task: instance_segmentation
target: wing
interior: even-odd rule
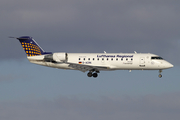
[[[69,65],[69,67],[71,67],[77,70],[84,72],[94,70],[92,71],[106,70],[110,68],[107,66],[96,66],[90,65],[80,64],[72,63],[68,63]]]

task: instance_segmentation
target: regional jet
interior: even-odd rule
[[[123,70],[130,70],[128,71],[135,70],[159,70],[159,78],[161,78],[162,77],[161,72],[165,69],[172,68],[173,66],[172,64],[165,60],[161,57],[157,55],[149,53],[136,53],[138,52],[130,53],[105,53],[107,52],[101,53],[76,53],[56,52],[55,53],[49,52],[45,52],[37,43],[32,37],[28,36],[24,36],[17,38],[21,44],[24,50],[27,55],[27,59],[32,63],[45,66],[62,69],[78,70],[83,72],[87,72],[88,70],[87,76],[96,78],[100,72],[101,71]],[[12,37],[10,38],[14,38],[16,37]]]

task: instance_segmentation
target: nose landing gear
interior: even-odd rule
[[[162,73],[161,75],[162,70],[159,70],[159,74],[158,77],[161,78],[162,78]]]
[[[160,77],[158,78],[162,78],[162,75],[161,74],[157,75]]]

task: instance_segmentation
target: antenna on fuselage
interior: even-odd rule
[[[106,51],[103,52],[106,54]]]
[[[138,52],[134,51],[135,54],[138,54],[136,53]]]

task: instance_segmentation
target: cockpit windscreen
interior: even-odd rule
[[[153,60],[163,60],[163,58],[158,56],[155,56],[150,58]]]

